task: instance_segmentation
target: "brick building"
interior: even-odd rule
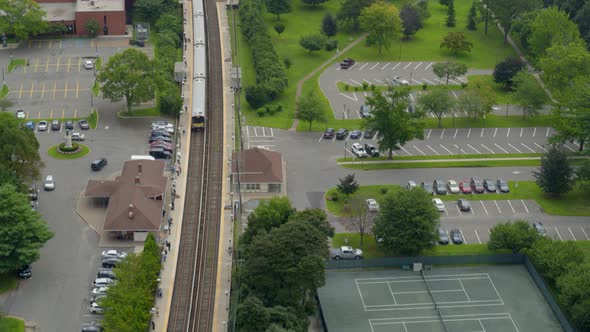
[[[85,29],[85,22],[92,18],[96,19],[99,24],[99,28],[98,35],[122,35],[126,33],[126,0],[35,0],[47,14],[46,19],[50,22],[62,22],[68,29],[70,34],[77,35],[86,35],[91,33]],[[132,0],[127,0],[128,3]]]

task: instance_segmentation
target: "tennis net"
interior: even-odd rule
[[[440,310],[431,290],[428,282],[425,277],[424,272],[423,270],[420,271],[423,281],[425,282],[426,288],[433,302],[434,306],[434,310],[438,316],[445,331],[450,332],[449,331],[443,318],[440,312]]]

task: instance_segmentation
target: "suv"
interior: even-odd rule
[[[172,155],[169,151],[165,150],[162,148],[152,148],[149,153],[152,157],[160,159],[170,159]]]
[[[59,120],[53,120],[51,123],[51,130],[56,131],[60,130],[61,128],[61,122],[60,124]]]
[[[329,128],[324,132],[323,137],[323,138],[328,139],[333,139],[335,134],[335,130],[333,128]]]
[[[28,265],[24,265],[18,272],[18,275],[20,279],[27,279],[31,278],[32,274],[32,269],[31,265],[27,264]]]
[[[96,160],[91,163],[91,169],[95,171],[99,171],[103,169],[107,164],[107,159],[105,158],[101,158],[97,160]]]
[[[445,182],[444,180],[440,179],[436,179],[433,184],[434,189],[436,193],[437,194],[442,195],[446,195],[447,193]]]
[[[345,58],[340,64],[340,68],[344,69],[348,69],[352,67],[355,63],[355,60],[354,60],[350,58]]]
[[[370,143],[365,143],[364,147],[367,154],[371,157],[379,157],[380,155],[380,153],[377,147]]]
[[[348,131],[348,130],[344,128],[340,128],[336,133],[336,139],[341,140],[345,139],[347,137]]]
[[[80,129],[84,130],[88,130],[90,127],[88,121],[83,119],[78,122]]]
[[[65,123],[65,129],[72,130],[74,129],[74,122],[71,120],[67,120]]]
[[[357,157],[362,158],[367,157],[367,154],[361,144],[357,143],[354,143],[351,148],[353,155],[354,153]]]
[[[441,244],[448,244],[449,242],[449,237],[448,237],[446,229],[442,227],[438,227],[439,240],[438,243]]]
[[[361,118],[368,118],[372,117],[371,111],[367,105],[361,105],[359,111]]]

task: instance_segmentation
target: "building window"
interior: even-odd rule
[[[246,190],[260,190],[260,184],[246,184]]]

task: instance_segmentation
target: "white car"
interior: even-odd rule
[[[44,187],[45,191],[51,191],[55,189],[55,182],[53,176],[54,175],[47,175],[47,176],[44,183]]]
[[[393,81],[395,83],[401,85],[409,85],[409,83],[408,81],[404,79],[399,76],[394,76]]]
[[[432,199],[433,204],[437,209],[440,212],[444,212],[445,210],[445,206],[442,200],[438,198],[433,198],[435,199]]]
[[[95,287],[107,287],[115,282],[113,279],[107,278],[96,278],[92,285]]]
[[[106,250],[102,252],[102,258],[106,258],[110,257],[121,258],[121,259],[126,257],[128,253],[116,250],[111,249],[113,250]]]
[[[367,209],[371,212],[376,212],[379,210],[379,206],[376,200],[369,198],[371,199],[366,199],[366,203]]]
[[[16,113],[17,120],[18,119],[24,119],[26,118],[26,114],[25,114],[24,110],[18,110]]]
[[[460,192],[460,188],[458,184],[455,180],[448,180],[447,185],[448,189],[451,194],[459,194]]]
[[[175,131],[173,125],[172,127],[164,125],[152,125],[152,131],[155,130],[165,131],[171,134],[173,134]]]
[[[351,148],[353,154],[354,153],[357,157],[362,158],[366,157],[368,156],[365,150],[361,144],[359,143],[354,143]]]
[[[163,121],[160,121],[152,123],[152,127],[161,126],[163,126],[167,128],[174,128],[174,124],[167,122]]]
[[[89,310],[92,314],[103,314],[103,309],[98,303],[94,302],[93,302],[90,307]]]
[[[37,127],[39,131],[46,131],[48,126],[48,122],[46,121],[40,121]]]
[[[83,141],[85,140],[85,136],[86,135],[75,132],[71,134],[71,140],[74,141]]]
[[[102,287],[97,287],[93,288],[92,293],[94,295],[102,294],[106,294],[108,289],[108,287],[106,286]]]
[[[411,189],[417,187],[417,185],[415,181],[411,180],[409,181],[408,181],[407,185],[407,189]]]
[[[87,69],[92,69],[94,67],[94,63],[90,60],[84,60],[83,63],[84,68]]]

